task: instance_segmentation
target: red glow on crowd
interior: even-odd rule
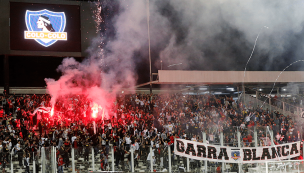
[[[57,98],[54,106],[50,105],[52,107],[51,112],[53,112],[49,114],[49,123],[53,123],[68,124],[74,122],[81,122],[85,124],[89,123],[93,121],[98,121],[108,119],[114,115],[108,115],[108,109],[112,110],[112,104],[105,105],[104,106],[103,101],[93,98],[89,98],[85,95],[75,95],[72,94],[68,95],[64,95]],[[108,100],[107,103],[111,102],[111,100]]]

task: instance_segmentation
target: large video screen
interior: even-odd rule
[[[10,2],[10,49],[13,50],[45,51],[74,52],[81,52],[81,36],[80,13],[80,7],[76,5],[42,4],[30,3]]]

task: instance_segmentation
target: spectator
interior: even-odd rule
[[[29,170],[29,160],[30,154],[26,155],[25,153],[23,156],[23,164],[25,168],[25,173],[30,173]]]
[[[1,163],[2,169],[2,173],[3,173],[7,172],[5,170],[7,162],[7,161],[6,157],[4,157],[2,162]]]
[[[62,155],[59,155],[57,162],[58,166],[58,173],[63,173],[63,164],[64,164],[63,160]]]

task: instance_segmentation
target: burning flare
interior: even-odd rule
[[[96,118],[98,113],[99,109],[101,109],[103,108],[96,103],[93,103],[93,105],[91,109],[92,111],[92,117],[95,118]]]
[[[50,114],[50,116],[53,116],[54,112],[54,107],[52,107]]]

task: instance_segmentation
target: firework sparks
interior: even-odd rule
[[[97,7],[96,10],[93,11],[94,15],[94,19],[96,28],[96,33],[98,33],[101,29],[100,24],[105,21],[103,19],[101,16],[102,8],[101,2],[97,2],[95,3]]]

